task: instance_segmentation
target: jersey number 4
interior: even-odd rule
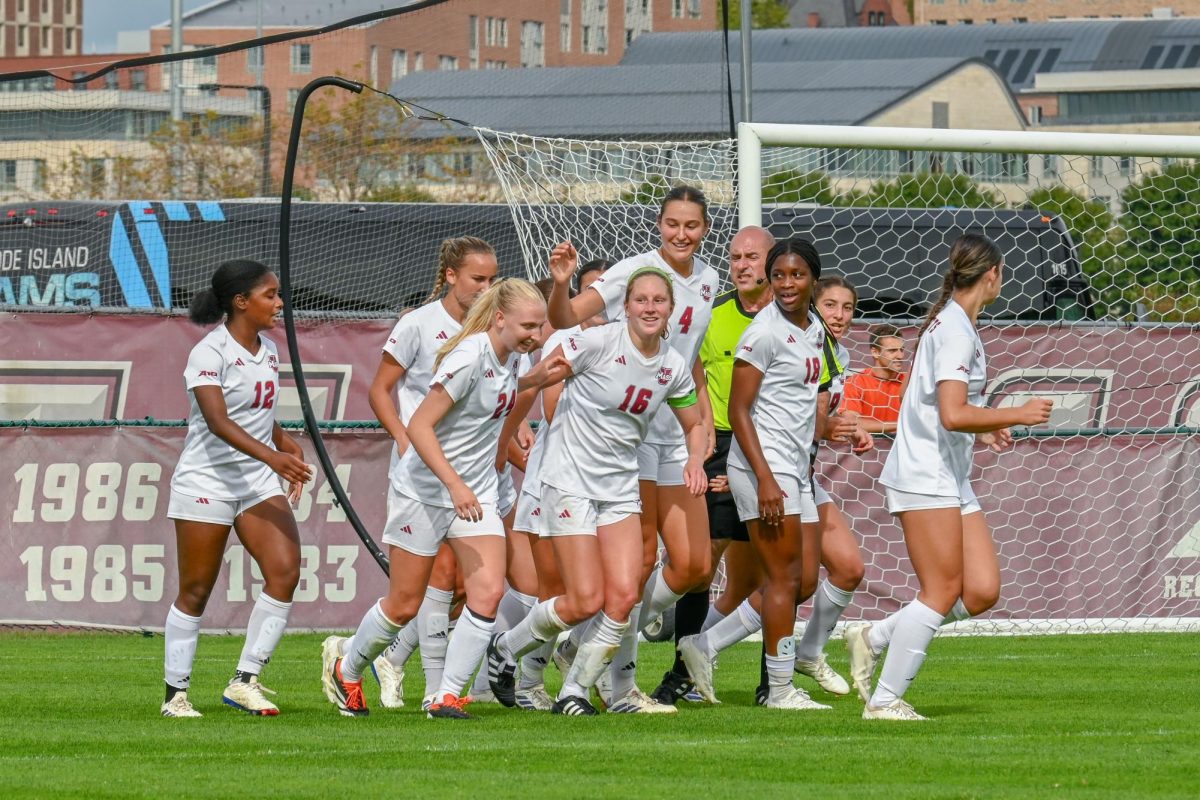
[[[688,334],[693,318],[693,307],[688,306],[683,311],[678,321],[679,330],[683,334]]]
[[[275,396],[276,387],[273,381],[256,382],[255,387],[255,398],[251,408],[260,408],[269,409],[273,407]]]
[[[498,419],[502,416],[507,416],[513,409],[518,393],[514,391],[511,396],[505,392],[501,392],[498,397],[497,406],[494,411],[491,419]]]
[[[653,395],[652,391],[648,389],[640,389],[633,385],[629,385],[625,392],[625,397],[618,410],[623,412],[627,411],[632,414],[641,414],[645,412]]]

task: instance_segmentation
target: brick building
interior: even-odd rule
[[[56,80],[53,76],[0,82],[0,92],[71,90],[105,90],[148,91],[151,67],[144,67],[112,71],[103,76],[84,83],[74,83],[69,80],[101,70],[106,64],[143,55],[122,53],[118,54],[96,54],[83,57],[76,55],[33,56],[0,58],[0,74],[45,70],[61,76],[64,80]]]
[[[1200,16],[1200,0],[913,0],[914,24],[921,25],[1023,23],[1052,21],[1065,19],[1166,18],[1182,16]]]
[[[789,11],[789,23],[792,28],[884,27],[898,25],[912,25],[912,20],[906,0],[783,0]]]
[[[413,72],[568,66],[607,66],[619,63],[627,44],[645,32],[714,30],[717,0],[505,0],[449,0],[442,4],[294,43],[267,48],[263,79],[281,107],[285,96],[290,104],[304,85],[315,76],[338,74],[356,77],[382,89]],[[257,4],[238,0],[219,0],[184,16],[184,47],[191,49],[242,41],[254,37]],[[331,15],[329,0],[289,0],[288,4],[268,3],[264,11],[263,32],[268,35],[318,27],[380,9],[380,0],[347,0],[335,5],[336,18]],[[244,84],[257,82],[258,50],[195,64],[182,81],[186,85],[205,83]],[[168,50],[171,32],[166,23],[151,30],[151,53],[160,53]],[[166,88],[169,78],[163,69],[151,74],[151,89]]]
[[[0,0],[0,58],[35,56],[78,55],[81,51],[83,8],[83,0]]]

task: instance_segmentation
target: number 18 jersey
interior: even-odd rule
[[[680,354],[663,344],[655,356],[647,358],[634,345],[624,320],[586,330],[567,338],[562,351],[571,363],[573,374],[566,383],[548,431],[540,471],[542,483],[569,494],[599,501],[624,501],[638,498],[638,478],[637,447],[646,437],[655,412],[672,413],[665,403],[681,408],[696,403],[695,387],[690,371]]]

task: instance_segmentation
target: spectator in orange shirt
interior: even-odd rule
[[[863,430],[873,433],[892,433],[896,431],[901,399],[901,392],[905,375],[901,371],[906,355],[903,339],[898,328],[887,324],[874,326],[870,331],[873,366],[846,379],[843,411],[858,413]]]

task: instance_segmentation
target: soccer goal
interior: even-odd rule
[[[1002,633],[1200,628],[1200,333],[1200,285],[1195,228],[1200,199],[1200,139],[1184,137],[741,124],[738,141],[678,142],[577,141],[478,131],[514,216],[530,275],[544,276],[546,255],[556,242],[571,237],[584,257],[617,259],[658,246],[655,218],[660,198],[670,184],[693,183],[709,194],[712,225],[701,254],[725,274],[728,243],[740,225],[764,225],[778,238],[801,236],[817,244],[825,274],[842,274],[857,288],[859,320],[848,339],[854,373],[874,365],[869,334],[877,324],[895,324],[911,354],[916,326],[937,294],[950,244],[966,230],[984,232],[1005,251],[1005,288],[980,325],[989,357],[988,403],[1014,405],[1033,395],[1054,397],[1056,408],[1047,428],[1017,432],[1016,446],[1005,454],[978,453],[973,480],[997,542],[1004,581],[1002,600],[985,618],[957,624],[960,631]],[[877,479],[891,442],[881,435],[874,451],[861,457],[827,447],[819,477],[837,500],[862,544],[867,573],[847,618],[876,619],[914,596],[917,588],[898,527],[887,513]]]

